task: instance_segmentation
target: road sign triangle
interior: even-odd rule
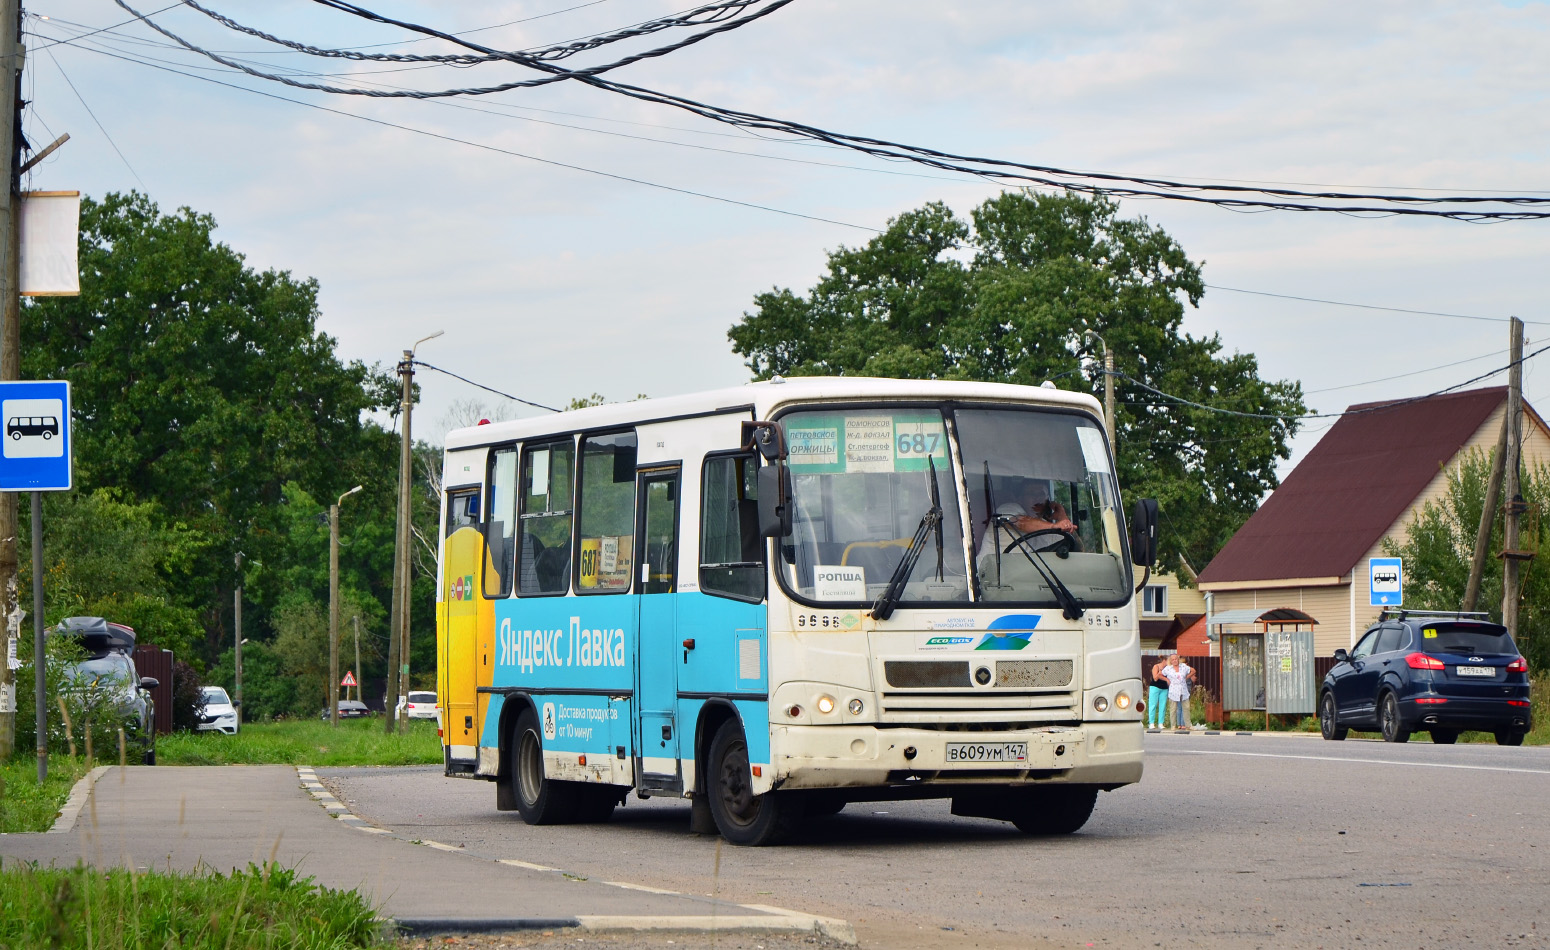
[[[357,684],[352,671],[347,671],[340,685],[344,687],[355,687]]]

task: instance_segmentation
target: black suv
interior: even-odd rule
[[[1406,742],[1414,731],[1429,731],[1434,743],[1452,744],[1463,730],[1493,731],[1498,745],[1520,746],[1531,723],[1530,688],[1526,662],[1504,626],[1487,621],[1484,613],[1423,613],[1410,611],[1384,612],[1350,652],[1335,651],[1336,664],[1322,681],[1318,708],[1322,736],[1329,740],[1344,740],[1349,728],[1378,729],[1386,742]]]

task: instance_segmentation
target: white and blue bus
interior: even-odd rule
[[[497,782],[496,806],[535,824],[605,820],[628,794],[689,798],[691,827],[749,846],[778,841],[808,816],[834,813],[852,801],[947,797],[955,814],[1006,820],[1033,834],[1072,833],[1089,818],[1098,793],[1137,781],[1142,773],[1143,697],[1132,563],[1149,567],[1155,556],[1155,502],[1137,502],[1127,531],[1098,404],[1087,395],[1003,384],[851,378],[775,379],[738,388],[606,406],[456,430],[446,440],[438,594],[438,674],[446,771]]]

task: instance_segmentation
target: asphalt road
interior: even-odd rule
[[[438,768],[319,770],[319,774],[360,817],[402,833],[460,846],[472,852],[550,866],[576,877],[629,882],[849,919],[864,948],[1071,947],[1550,947],[1550,749],[1357,741],[1330,743],[1312,737],[1148,735],[1146,774],[1140,784],[1101,795],[1094,816],[1080,834],[1058,839],[1028,838],[1005,823],[952,817],[946,801],[853,804],[835,817],[815,820],[796,842],[779,848],[743,849],[689,833],[687,803],[632,799],[606,825],[528,827],[513,813],[495,812],[492,784],[444,778]]]

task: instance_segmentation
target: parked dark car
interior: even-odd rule
[[[63,619],[54,629],[54,636],[74,638],[80,645],[86,657],[72,665],[66,673],[65,691],[74,693],[80,700],[110,712],[122,720],[126,741],[146,765],[155,765],[154,703],[149,692],[160,684],[155,678],[140,676],[132,660],[136,639],[132,628],[97,617],[72,617]]]
[[[1330,740],[1344,740],[1350,728],[1378,730],[1388,742],[1406,742],[1415,731],[1429,731],[1434,743],[1454,743],[1462,730],[1492,731],[1499,745],[1520,746],[1532,722],[1528,666],[1505,627],[1487,621],[1484,614],[1431,614],[1401,611],[1383,614],[1351,651],[1336,650],[1336,663],[1321,684],[1318,709],[1322,736]]]
[[[373,715],[373,711],[363,702],[355,700],[340,700],[339,705],[339,715],[340,719],[368,717]],[[322,711],[320,718],[324,721],[330,721],[330,710],[326,706]]]

